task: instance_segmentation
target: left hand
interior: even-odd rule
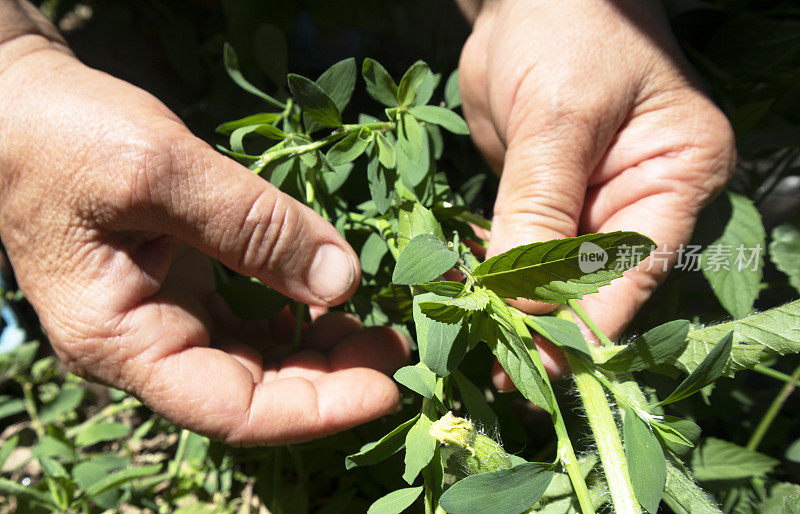
[[[484,2],[462,54],[460,65],[461,89],[465,114],[475,142],[494,169],[502,174],[487,256],[495,255],[518,245],[587,233],[626,230],[641,232],[672,253],[667,267],[673,266],[678,246],[689,241],[699,211],[724,186],[732,170],[735,152],[733,134],[727,119],[698,88],[695,79],[671,34],[661,7],[654,0],[571,0],[560,2],[497,0]],[[584,309],[609,338],[616,339],[667,272],[661,265],[648,268],[648,262],[581,301]],[[516,305],[531,313],[544,313],[553,306],[519,300]],[[559,373],[559,360],[550,354],[542,356],[549,371]]]

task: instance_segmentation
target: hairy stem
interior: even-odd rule
[[[789,380],[791,381],[786,382],[765,413],[747,444],[746,448],[754,452],[763,439],[772,423],[784,404],[796,387],[800,378],[800,366],[795,369]]]
[[[568,356],[569,363],[573,373],[573,377],[581,397],[597,447],[613,502],[615,512],[634,513],[641,512],[629,475],[627,461],[615,420],[602,385],[593,374],[591,369],[579,358]]]

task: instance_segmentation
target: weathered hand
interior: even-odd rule
[[[668,267],[674,263],[676,247],[689,240],[699,211],[728,181],[734,158],[733,135],[727,120],[698,87],[671,34],[659,4],[650,0],[570,0],[562,2],[487,0],[477,14],[473,32],[463,50],[460,66],[461,88],[465,114],[476,143],[494,169],[502,173],[489,248],[489,257],[521,244],[593,232],[632,230],[648,235],[663,250],[672,251]],[[583,307],[609,337],[616,338],[666,274],[661,265],[649,267],[647,263],[582,301]],[[527,301],[516,304],[531,312],[546,312],[548,306]],[[544,357],[551,370],[558,366],[552,358]]]
[[[354,252],[333,228],[313,212],[197,139],[167,108],[143,90],[82,65],[65,50],[38,36],[28,34],[0,46],[0,234],[23,290],[35,308],[58,355],[73,372],[131,392],[168,419],[200,432],[237,444],[275,444],[305,440],[348,428],[394,410],[400,393],[386,375],[409,358],[407,343],[399,334],[387,328],[361,329],[357,320],[341,313],[325,314],[307,329],[303,352],[263,364],[259,351],[285,343],[277,320],[270,325],[248,325],[233,319],[215,292],[210,256],[246,275],[253,276],[296,299],[313,305],[332,306],[350,295],[359,282],[359,264]]]

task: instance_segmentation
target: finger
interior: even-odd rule
[[[329,351],[330,364],[333,371],[360,366],[364,366],[390,374],[409,362],[410,354],[410,347],[405,337],[395,330],[388,327],[370,327],[354,333],[344,339]]]
[[[208,347],[208,335],[200,321],[180,306],[153,300],[146,302],[127,316],[122,325],[131,328],[124,334],[126,356],[121,362],[114,383],[129,390],[156,411],[177,424],[233,444],[283,444],[316,438],[360,424],[393,411],[400,395],[392,380],[378,371],[362,367],[315,373],[319,360],[310,359],[287,362],[287,376],[278,375],[269,380],[254,381],[253,369],[228,353]],[[300,368],[312,373],[306,377],[298,376]],[[354,359],[350,363],[356,366],[365,361]],[[372,338],[372,346],[381,343]]]
[[[257,278],[292,298],[314,305],[331,305],[342,302],[356,288],[360,271],[355,254],[335,229],[310,209],[280,191],[242,166],[219,154],[201,141],[183,133],[168,142],[168,158],[153,156],[147,168],[141,171],[131,188],[134,202],[146,216],[145,225],[155,231],[165,231],[185,241],[240,273]]]
[[[675,265],[679,246],[689,242],[699,210],[723,187],[733,168],[732,133],[728,121],[714,109],[686,106],[686,113],[652,111],[636,119],[627,126],[598,170],[598,175],[604,179],[589,191],[580,229],[589,232],[608,232],[618,230],[632,230],[646,235],[658,245],[652,256],[595,294],[580,301],[587,313],[607,336],[615,340],[655,288]],[[705,112],[692,144],[687,145],[685,132],[671,126],[674,118],[690,119],[695,111]],[[668,127],[659,134],[659,142],[653,146],[645,144],[654,125]]]

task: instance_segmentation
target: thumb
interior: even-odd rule
[[[519,245],[576,236],[586,188],[588,172],[594,164],[592,160],[596,143],[595,132],[585,124],[571,124],[554,121],[552,125],[545,122],[521,126],[509,140],[496,202],[487,257],[499,254]],[[553,309],[554,305],[526,300],[519,300],[513,303],[519,308],[533,314],[541,314]]]
[[[258,279],[290,297],[314,305],[336,305],[352,294],[358,282],[360,271],[357,257],[338,232],[312,210],[279,190],[246,168],[219,154],[199,139],[189,136],[170,146],[168,165],[159,170],[147,169],[143,171],[146,192],[144,211],[148,212],[153,231],[175,236],[218,260],[235,271]]]

